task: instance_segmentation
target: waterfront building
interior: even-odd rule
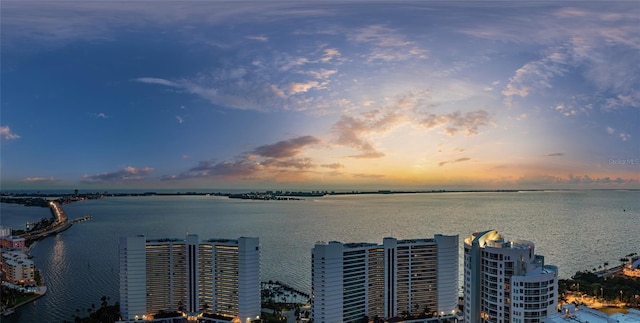
[[[120,290],[121,316],[126,320],[151,319],[155,314],[176,312],[189,319],[213,315],[221,322],[239,319],[243,322],[254,320],[260,316],[259,238],[242,237],[236,240],[228,239],[214,239],[199,241],[197,235],[189,235],[184,239],[162,239],[148,240],[143,236],[120,238]]]
[[[12,229],[9,227],[0,226],[0,238],[1,238],[13,235],[12,234]]]
[[[640,277],[640,256],[636,256],[632,258],[631,257],[630,263],[622,266],[622,274],[628,277]]]
[[[640,310],[629,308],[625,314],[620,312],[611,314],[610,315],[597,309],[593,309],[582,305],[577,307],[572,303],[562,306],[561,312],[550,316],[545,319],[543,323],[614,323],[612,322],[621,323],[625,322],[632,323],[640,322]]]
[[[360,322],[364,319],[388,319],[402,316],[405,321],[413,318],[454,317],[457,308],[458,290],[458,236],[435,235],[433,239],[418,239],[400,240],[385,237],[382,244],[368,243],[343,243],[335,241],[317,243],[312,251],[312,295],[311,299],[312,319],[316,322]]]
[[[4,279],[2,279],[12,284],[18,284],[33,283],[35,280],[35,269],[33,261],[29,259],[27,255],[19,251],[6,251],[2,253],[2,262],[0,265]]]
[[[483,232],[475,233],[464,240],[464,312],[465,322],[526,323],[542,322],[546,317],[557,313],[558,287],[558,271],[557,267],[544,264],[544,257],[534,253],[534,245],[531,241],[521,240],[506,241],[495,229]]]
[[[12,235],[12,229],[9,227],[0,227],[0,247],[4,249],[16,249],[23,253],[26,253],[25,239]]]

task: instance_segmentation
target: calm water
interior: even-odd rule
[[[149,238],[184,237],[188,232],[197,234],[202,238],[236,238],[240,236],[258,236],[262,246],[262,280],[280,280],[306,292],[310,292],[310,251],[316,241],[371,242],[381,243],[383,237],[412,238],[431,237],[435,234],[459,234],[461,240],[475,231],[496,229],[508,238],[521,238],[536,242],[536,252],[546,257],[546,263],[560,266],[560,276],[565,279],[577,271],[597,267],[606,261],[615,265],[623,255],[640,251],[640,191],[558,191],[551,192],[495,193],[468,193],[334,196],[296,201],[250,201],[200,196],[124,197],[80,202],[63,206],[70,218],[93,214],[93,220],[75,224],[67,231],[39,242],[32,254],[37,267],[42,270],[50,292],[33,305],[27,305],[9,319],[3,318],[2,322],[58,322],[72,319],[77,309],[85,313],[92,303],[99,307],[101,295],[109,296],[112,302],[118,298],[118,240],[120,236],[143,234]],[[26,221],[50,216],[48,209],[31,208],[2,204],[2,224],[21,228]]]

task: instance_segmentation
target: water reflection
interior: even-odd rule
[[[69,266],[66,255],[67,253],[64,240],[62,238],[59,234],[55,236],[55,242],[53,246],[51,261],[50,266],[52,273],[61,274],[66,273]]]

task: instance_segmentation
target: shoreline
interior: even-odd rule
[[[24,301],[18,304],[13,307],[5,309],[2,313],[2,316],[6,317],[11,315],[15,313],[16,310],[22,306],[23,306],[37,300],[42,297],[45,296],[46,292],[46,287],[44,291],[42,294],[34,294],[34,297],[30,299]]]
[[[40,241],[36,240],[30,244],[25,253],[30,259],[32,257],[31,252],[35,247],[38,243]]]
[[[46,231],[38,233],[35,237],[28,236],[32,241],[27,249],[26,249],[24,254],[29,258],[33,258],[31,253],[40,240],[50,236],[54,236],[68,229],[72,226],[72,222],[69,221],[62,207],[55,202],[50,202],[49,207],[56,218],[56,222],[49,228]],[[21,302],[9,308],[4,309],[1,314],[4,316],[8,316],[15,313],[16,310],[20,307],[35,301],[43,296],[47,293],[47,289],[42,272],[39,268],[35,268],[40,279],[39,284],[36,286],[32,296]],[[22,295],[26,294],[23,290]],[[10,288],[12,286],[6,286]]]
[[[174,198],[168,197],[166,198],[158,197],[158,199],[171,201],[175,200],[179,200],[178,203],[183,203],[187,204],[192,202],[192,200],[204,201],[202,205],[206,205],[208,202],[208,198],[202,197],[203,198],[198,197],[186,198],[186,197],[182,199],[178,198]],[[93,204],[90,205],[86,206],[86,208],[83,204],[81,209],[74,209],[73,206],[69,214],[69,216],[74,217],[75,213],[78,213],[78,215],[83,212],[88,213],[90,212],[93,213]],[[46,298],[44,303],[38,303],[38,307],[34,306],[33,307],[35,310],[36,308],[40,308],[44,305],[49,303],[50,302],[54,299],[58,297],[56,290],[54,290],[58,288],[56,288],[50,293],[50,297]],[[297,284],[294,286],[298,286],[297,283],[299,282],[290,279],[286,279],[290,276],[285,276],[287,277],[279,277],[277,278],[284,282],[290,283],[292,282]],[[367,197],[367,201],[371,201],[381,199],[385,199],[385,197],[381,196],[369,196],[371,197]],[[30,311],[31,311],[32,307],[32,306],[29,306],[21,309],[17,316],[20,315],[25,312]],[[128,203],[138,201],[134,198],[129,199],[131,200],[125,198],[124,197],[122,203]],[[546,195],[542,195],[534,193],[533,194],[537,196],[536,199],[547,199]],[[506,199],[517,198],[513,195],[511,195],[507,193],[503,195]],[[51,241],[45,241],[45,246],[39,248],[47,247],[45,249],[49,250],[50,242],[53,242]],[[221,201],[226,201],[227,199],[222,197],[214,198],[212,196],[212,199],[218,199]],[[420,195],[416,195],[416,198],[412,198],[411,200],[421,200]],[[32,253],[35,249],[31,249],[32,248],[38,248],[34,245],[29,247],[31,252]],[[83,263],[81,263],[82,267],[85,268],[87,267],[87,264]],[[96,215],[101,216],[102,213],[101,213],[96,210]],[[360,200],[366,196],[363,196],[359,199],[356,195],[354,198]],[[440,199],[440,197],[438,196],[433,196],[433,199]],[[95,201],[96,203],[101,205],[103,202],[99,201]],[[466,199],[466,195],[461,195],[461,198]],[[93,270],[94,269],[96,269],[92,262],[91,266]],[[151,198],[150,202],[153,202],[154,200],[155,199]],[[395,200],[395,198],[393,197],[389,197],[393,200]],[[589,265],[588,268],[590,268],[594,265]],[[578,266],[581,268],[585,267],[586,268],[585,266]],[[45,269],[47,272],[51,269]],[[493,194],[485,194],[489,196]],[[477,199],[484,198],[482,196]],[[564,276],[568,276],[569,272],[566,272],[568,274]],[[302,290],[306,290],[303,286]],[[108,295],[111,296],[113,299],[113,295]],[[272,205],[276,206],[276,203]],[[276,208],[280,210],[280,207]],[[294,210],[297,207],[293,207]],[[629,212],[629,209],[627,209],[627,212]],[[594,263],[598,262],[594,260]],[[575,271],[571,271],[572,274]],[[174,236],[172,235],[166,235],[169,236]],[[108,265],[107,268],[107,273],[108,271]],[[73,312],[73,309],[70,311]],[[321,200],[320,198],[317,200]],[[76,206],[80,206],[82,205],[78,205]],[[44,251],[40,251],[41,253]],[[47,250],[47,254],[49,253]],[[87,262],[88,264],[88,261],[84,261]],[[253,208],[253,206],[250,207]],[[389,198],[388,196],[387,199]],[[77,211],[80,210],[82,211]],[[58,238],[57,236],[56,239]],[[33,243],[36,244],[38,243]],[[113,272],[113,267],[112,270]]]

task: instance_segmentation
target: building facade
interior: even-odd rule
[[[0,227],[0,247],[4,249],[18,249],[21,253],[26,253],[27,248],[26,247],[24,238],[17,237],[12,235],[12,229],[9,227]]]
[[[315,322],[360,322],[364,319],[386,319],[396,317],[410,318],[454,315],[457,309],[458,287],[458,236],[437,235],[432,239],[421,239],[399,240],[392,238],[384,238],[383,244],[367,243],[344,243],[333,241],[326,243],[317,243],[312,251],[312,317]]]
[[[532,242],[524,240],[507,241],[493,229],[485,232],[476,233],[464,240],[464,312],[465,322],[497,322],[532,323],[543,322],[546,317],[557,313],[558,285],[558,271],[557,267],[544,264],[544,257],[535,254],[534,246]]]
[[[206,314],[214,314],[220,317],[237,318],[243,322],[257,319],[260,314],[260,274],[259,265],[260,251],[258,238],[221,239],[199,240],[197,235],[189,235],[184,239],[162,239],[148,240],[143,236],[120,238],[120,290],[121,314],[124,320],[149,319],[155,314],[177,312],[188,318],[196,318]]]
[[[33,261],[29,259],[27,255],[19,251],[10,251],[6,252],[3,252],[1,257],[2,261],[0,265],[4,279],[8,282],[14,284],[18,284],[33,283],[35,280],[35,269]]]

